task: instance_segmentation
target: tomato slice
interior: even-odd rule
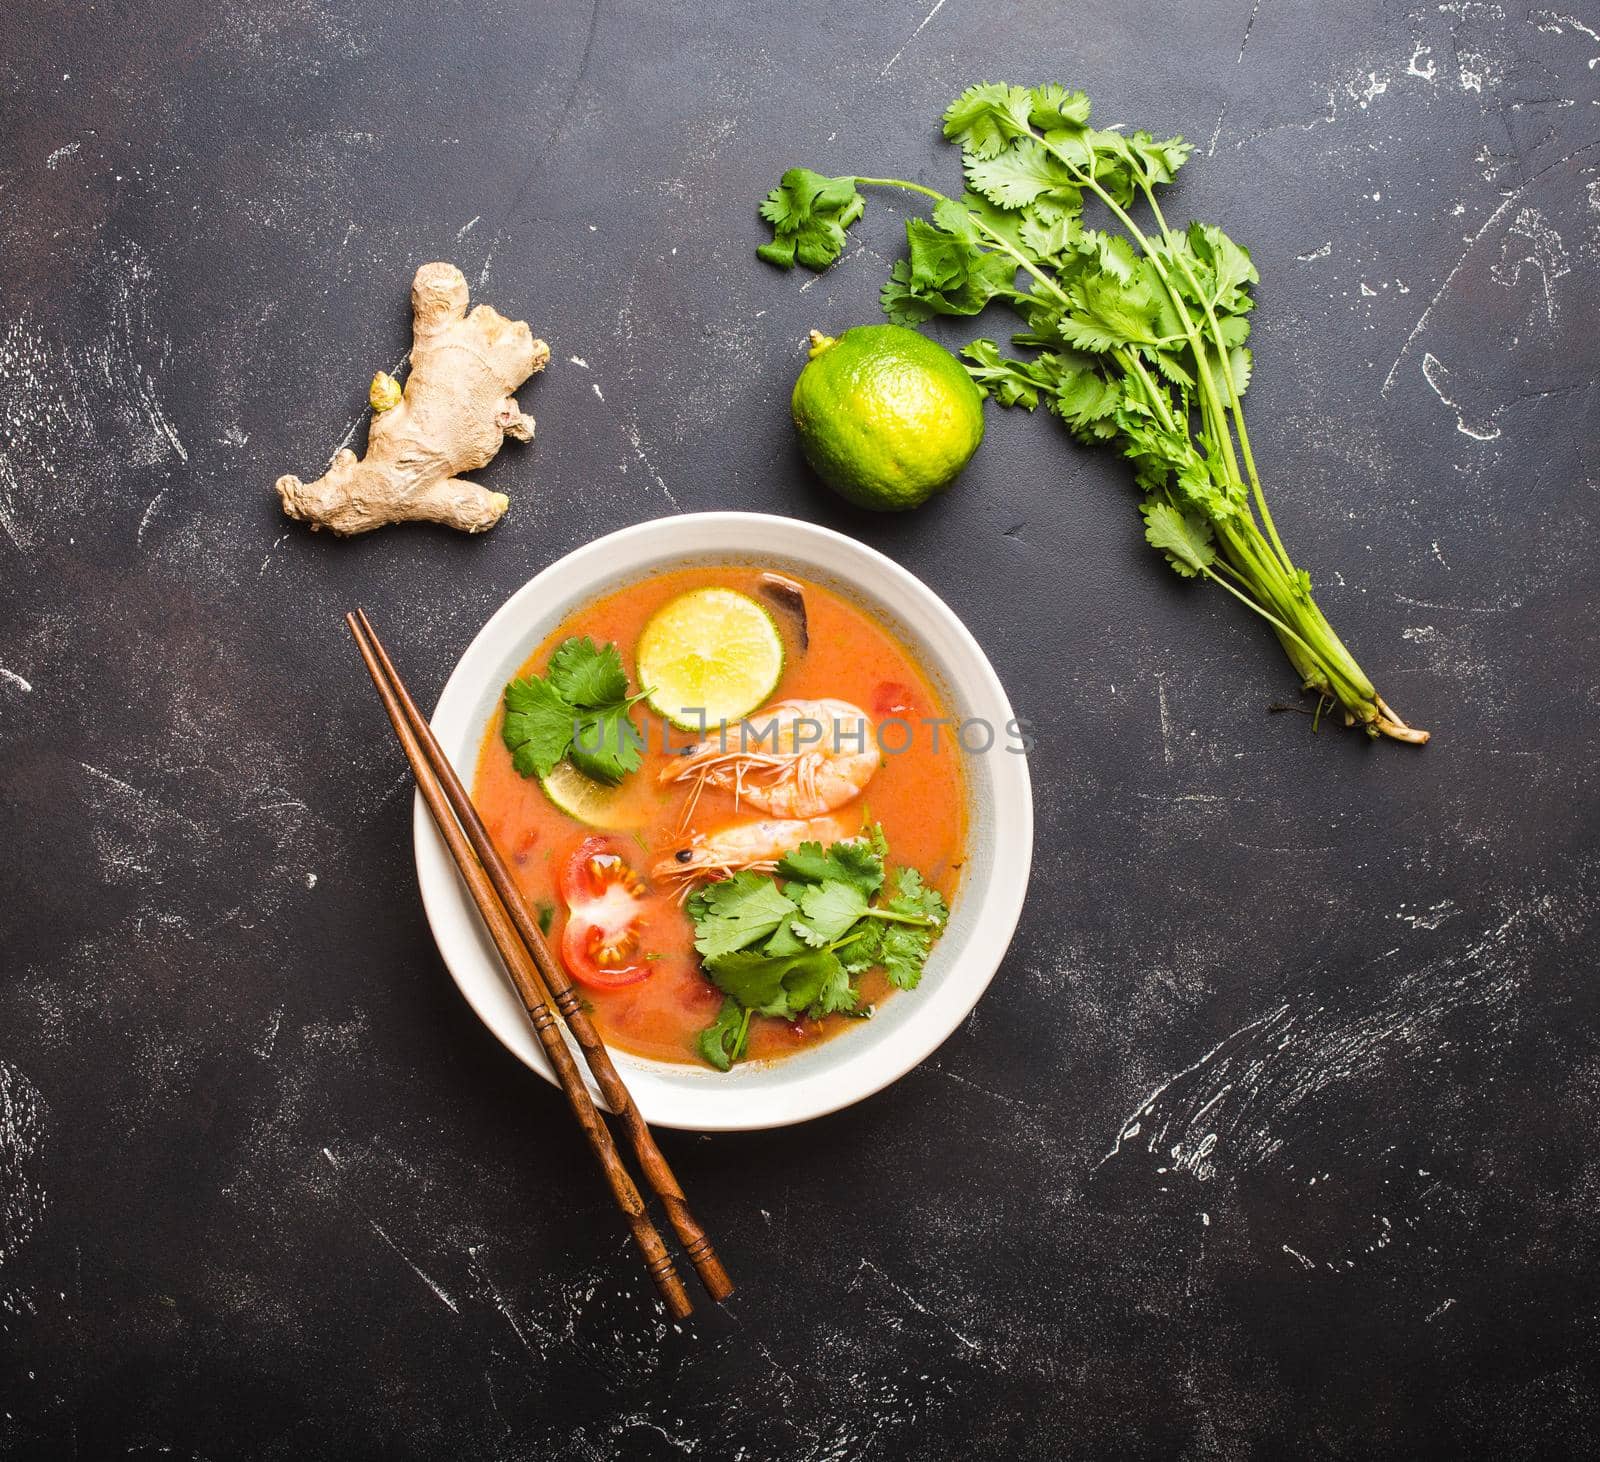
[[[562,958],[573,979],[596,990],[617,988],[638,982],[651,973],[644,946],[644,935],[651,898],[645,883],[611,839],[595,835],[578,846],[562,872],[560,890],[569,912],[561,942]]]

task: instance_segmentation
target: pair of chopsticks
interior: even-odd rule
[[[363,610],[345,618],[414,773],[420,791],[483,918],[575,1116],[593,1150],[670,1315],[677,1321],[690,1315],[693,1306],[661,1236],[600,1112],[596,1109],[563,1034],[561,1020],[581,1050],[602,1094],[618,1115],[648,1184],[660,1199],[683,1249],[712,1298],[720,1303],[734,1288],[597,1033],[561,963],[555,958],[466,791],[399,676]]]

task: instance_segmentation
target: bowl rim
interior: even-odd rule
[[[955,612],[926,584],[886,555],[859,540],[820,525],[775,514],[714,511],[653,518],[592,539],[549,563],[506,598],[459,655],[429,719],[462,780],[471,785],[484,726],[472,717],[496,666],[505,663],[507,645],[522,644],[518,665],[536,645],[523,628],[545,617],[547,590],[558,581],[584,576],[588,586],[562,597],[574,606],[677,560],[736,558],[738,548],[662,547],[659,535],[706,537],[743,530],[770,535],[779,524],[790,544],[838,552],[847,562],[826,572],[870,598],[888,598],[862,575],[877,574],[952,637],[984,684],[962,691],[993,706],[1001,726],[1014,721],[1010,701],[983,649]],[[1005,837],[993,836],[993,865],[966,944],[938,993],[942,1016],[917,1022],[925,1029],[890,1029],[875,1063],[848,1060],[850,1081],[827,1068],[762,1094],[758,1077],[718,1091],[728,1078],[711,1072],[692,1091],[650,1074],[670,1072],[680,1080],[695,1068],[653,1062],[613,1048],[613,1055],[645,1119],[651,1125],[696,1132],[766,1130],[820,1118],[874,1095],[919,1066],[966,1020],[999,970],[1020,919],[1031,866],[1034,822],[1031,780],[1025,754],[1000,756]],[[424,911],[442,960],[469,1007],[509,1052],[554,1085],[556,1078],[519,1002],[511,1020],[504,999],[510,985],[419,792],[413,800],[413,852]],[[579,1063],[593,1100],[605,1105],[585,1065]],[[798,1054],[756,1069],[784,1069]],[[766,543],[748,553],[782,552]],[[908,648],[929,652],[913,640]]]

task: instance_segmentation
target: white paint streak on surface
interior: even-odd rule
[[[368,1225],[377,1235],[426,1286],[438,1299],[454,1313],[460,1315],[459,1307],[449,1294],[408,1257],[381,1226],[361,1209],[359,1205],[354,1205]],[[337,1171],[341,1167],[329,1148],[323,1147],[321,1152],[330,1167]]]
[[[1360,109],[1366,110],[1374,99],[1388,91],[1389,84],[1387,76],[1374,72],[1368,72],[1364,83],[1358,83],[1350,90]]]
[[[141,516],[136,532],[136,546],[142,546],[146,530],[156,510],[166,493],[166,489],[162,488],[151,499]]]
[[[46,1106],[38,1091],[17,1068],[0,1060],[0,1270],[17,1255],[42,1220],[47,1200],[37,1174],[37,1166],[44,1139]]]
[[[1530,11],[1528,21],[1540,30],[1547,33],[1562,34],[1562,27],[1568,27],[1600,43],[1600,32],[1571,15],[1559,13],[1548,10]],[[1593,67],[1596,62],[1592,61],[1588,64]]]
[[[1562,904],[1547,894],[1531,895],[1476,940],[1410,969],[1385,969],[1383,981],[1334,1001],[1309,990],[1296,994],[1219,1041],[1198,1060],[1155,1089],[1125,1121],[1100,1167],[1123,1152],[1155,1162],[1157,1175],[1187,1172],[1203,1183],[1224,1166],[1237,1173],[1260,1168],[1271,1162],[1292,1167],[1296,1139],[1329,1101],[1357,1100],[1395,1070],[1438,1048],[1447,1030],[1458,1043],[1464,1014],[1474,1011],[1485,1041],[1497,1044],[1516,1019],[1516,998],[1543,943],[1536,935],[1562,923]],[[1420,928],[1434,928],[1457,911],[1447,899],[1420,916]]]
[[[908,38],[881,69],[878,75],[878,80],[882,81],[901,58],[905,51],[916,39],[943,7],[945,0],[937,0],[931,9],[927,12]]]
[[[1501,604],[1491,605],[1462,605],[1420,600],[1396,593],[1394,597],[1397,602],[1413,607],[1462,613],[1485,614],[1500,614],[1521,608],[1523,601],[1519,599],[1510,599]]]
[[[492,265],[500,240],[497,236],[487,253],[475,287],[481,290],[487,283]]]
[[[83,768],[97,778],[123,794],[144,800],[147,795],[127,782],[99,768],[87,763],[79,763]]]
[[[536,1349],[530,1341],[527,1333],[516,1317],[498,1286],[479,1259],[482,1246],[472,1246],[466,1251],[473,1268],[482,1280],[489,1293],[494,1306],[506,1321],[522,1348],[536,1361],[542,1363],[546,1357],[546,1351]]]
[[[87,267],[94,293],[75,317],[75,333],[26,311],[0,322],[0,430],[9,448],[0,458],[0,531],[25,552],[48,527],[70,527],[76,516],[113,496],[126,469],[163,468],[188,462],[188,450],[157,389],[171,354],[169,342],[152,324],[153,273],[146,257],[135,244],[97,251]]]
[[[30,693],[34,690],[32,684],[20,675],[4,667],[0,667],[0,679],[26,693]]]
[[[274,541],[268,552],[263,558],[258,573],[258,578],[264,575],[271,561],[271,555],[289,538],[290,534],[286,532],[279,535]]]
[[[1242,34],[1236,58],[1236,67],[1241,66],[1255,22],[1261,6],[1261,0],[1254,0]],[[1217,145],[1229,107],[1230,98],[1225,94],[1206,152],[1207,157],[1214,156]]]
[[[625,427],[625,433],[630,445],[638,459],[645,467],[652,479],[676,509],[680,506],[677,500],[645,453],[638,428],[630,424]]]
[[[1167,766],[1173,765],[1174,758],[1171,741],[1171,727],[1168,702],[1165,687],[1164,677],[1158,675],[1157,683],[1159,719],[1161,732],[1163,760]]]
[[[1431,353],[1424,352],[1422,370],[1427,383],[1441,402],[1456,414],[1456,425],[1459,432],[1473,440],[1481,442],[1493,441],[1501,436],[1501,427],[1493,424],[1496,413],[1492,413],[1488,421],[1479,425],[1470,424],[1459,402],[1448,394],[1445,388],[1450,376],[1448,369]]]
[[[984,1349],[943,1317],[932,1312],[912,1295],[908,1290],[893,1280],[878,1266],[869,1259],[862,1258],[858,1270],[858,1274],[870,1271],[884,1284],[900,1296],[919,1314],[938,1323],[963,1345],[976,1354],[984,1355]]]
[[[1539,274],[1547,323],[1553,324],[1557,317],[1557,300],[1553,287],[1554,283],[1571,272],[1570,261],[1560,234],[1547,222],[1539,209],[1526,206],[1519,209],[1508,230],[1500,259],[1491,269],[1492,278],[1509,288],[1521,282],[1525,266]]]
[[[74,141],[56,149],[49,154],[45,162],[46,169],[55,170],[60,163],[79,153],[81,149],[81,143]]]
[[[1461,913],[1454,900],[1447,898],[1432,905],[1425,912],[1413,914],[1400,913],[1396,915],[1399,920],[1408,924],[1414,930],[1434,931],[1451,918]]]
[[[454,1313],[459,1314],[459,1309],[455,1301],[432,1279],[406,1255],[375,1220],[367,1218],[368,1225],[378,1236],[435,1295],[444,1304]]]
[[[1159,1099],[1177,1082],[1202,1070],[1217,1057],[1224,1047],[1252,1033],[1258,1028],[1280,1020],[1289,1013],[1288,1004],[1282,1004],[1219,1041],[1197,1061],[1151,1091],[1130,1120],[1126,1122],[1098,1166],[1117,1156],[1126,1141],[1130,1141],[1142,1135],[1144,1128],[1144,1119],[1153,1112]]]
[[[1457,276],[1480,239],[1493,227],[1512,205],[1517,195],[1513,194],[1504,199],[1470,238],[1465,248],[1431,300],[1410,331],[1383,382],[1380,394],[1387,395],[1400,365],[1418,334],[1425,328],[1434,310]]]
[[[270,1058],[279,1032],[285,1011],[283,1007],[279,1007],[273,1014],[266,1034],[261,1044],[256,1049],[256,1054],[263,1059]]]

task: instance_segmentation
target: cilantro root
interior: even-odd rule
[[[974,316],[999,300],[1025,322],[1010,343],[1027,354],[1007,356],[993,339],[976,339],[962,351],[975,383],[1003,406],[1035,410],[1042,401],[1084,443],[1112,446],[1132,463],[1147,540],[1181,576],[1213,583],[1269,623],[1305,688],[1370,734],[1421,745],[1430,733],[1409,726],[1381,697],[1314,602],[1310,576],[1292,562],[1270,514],[1241,406],[1254,367],[1247,341],[1257,273],[1247,251],[1211,224],[1171,228],[1156,197],[1193,151],[1182,139],[1091,128],[1088,96],[1057,86],[982,84],[966,90],[944,114],[944,136],[961,146],[967,188],[959,198],[902,178],[826,177],[800,167],[789,171],[760,207],[775,236],[757,254],[777,267],[825,269],[837,259],[866,204],[860,188],[891,188],[931,200],[930,216],[906,219],[907,256],[894,265],[881,294],[891,320],[917,326],[935,315]],[[1089,200],[1103,207],[1113,227],[1098,229],[1084,220]],[[1142,206],[1151,220],[1142,228],[1130,210]]]

